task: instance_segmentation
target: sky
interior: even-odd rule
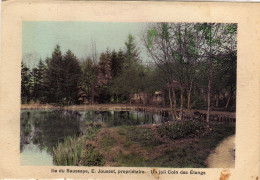
[[[91,50],[91,42],[96,41],[96,48],[98,53],[105,52],[108,48],[111,50],[117,50],[125,48],[125,42],[127,38],[130,33],[135,37],[135,41],[140,52],[140,56],[144,62],[150,61],[144,47],[142,41],[140,37],[142,31],[146,24],[144,23],[126,23],[104,22],[54,22],[32,21],[23,22],[23,30],[22,34],[23,38],[22,46],[23,60],[29,67],[33,67],[37,65],[40,58],[44,60],[48,57],[50,57],[56,45],[59,44],[61,48],[63,55],[69,48],[79,59],[86,58],[90,54]]]

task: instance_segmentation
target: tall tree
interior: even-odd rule
[[[200,74],[205,73],[202,75],[208,77],[207,89],[208,97],[207,99],[208,103],[208,119],[209,117],[212,80],[214,68],[214,63],[217,59],[217,57],[222,55],[226,52],[235,47],[236,42],[233,35],[226,33],[226,24],[216,24],[206,23],[202,24],[190,23],[155,23],[150,26],[143,37],[144,43],[150,55],[158,67],[161,68],[165,76],[168,80],[168,84],[172,87],[173,97],[175,97],[175,85],[179,86],[180,90],[180,108],[182,113],[184,101],[184,90],[187,89],[187,108],[191,109],[191,91],[193,86],[201,84],[195,81]],[[203,63],[206,63],[208,71],[206,74],[201,68]],[[233,25],[230,29],[234,31]],[[171,97],[170,93],[168,97]],[[180,113],[180,119],[182,114]],[[171,102],[170,103],[172,108]]]
[[[40,60],[37,66],[38,67],[33,68],[32,71],[32,75],[34,79],[34,85],[33,89],[32,96],[36,102],[38,100],[42,103],[44,103],[46,98],[45,99],[44,93],[45,89],[44,84],[45,76],[45,72],[47,67],[41,59]]]
[[[80,68],[79,63],[77,59],[73,53],[69,50],[67,52],[65,56],[63,58],[59,45],[57,45],[52,54],[51,58],[48,62],[48,67],[46,71],[46,83],[47,93],[46,91],[47,99],[48,103],[53,103],[60,106],[61,107],[65,105],[67,105],[78,102],[77,101],[77,97],[80,73]]]
[[[62,106],[64,105],[64,95],[63,91],[64,87],[63,87],[65,80],[64,81],[63,62],[62,54],[60,48],[60,47],[61,46],[57,45],[54,50],[52,54],[52,56],[49,60],[49,61],[47,65],[48,67],[46,71],[46,86],[47,92],[46,90],[47,102],[49,103],[53,103]]]
[[[112,102],[113,101],[114,101],[118,103],[120,100],[125,99],[122,90],[122,83],[124,83],[121,78],[121,76],[123,73],[123,68],[125,63],[126,57],[123,51],[121,50],[120,50],[117,52],[114,50],[111,55],[111,70],[112,80],[110,88],[110,92],[113,96]]]
[[[68,50],[65,55],[63,59],[64,68],[63,73],[64,71],[64,80],[65,78],[64,85],[64,89],[65,101],[67,105],[74,104],[77,102],[78,91],[79,87],[81,72],[81,71],[78,59],[77,58],[70,50]]]
[[[230,52],[236,52],[236,25],[234,24],[228,24],[208,23],[204,23],[197,26],[204,36],[205,40],[205,44],[202,47],[202,58],[204,58],[206,63],[208,64],[208,80],[207,101],[207,122],[209,122],[211,106],[212,88],[213,78],[214,72],[214,68],[218,63],[219,57],[221,57],[226,54]]]
[[[112,77],[111,72],[111,53],[108,49],[107,52],[103,53],[102,52],[99,59],[98,68],[97,85],[97,90],[99,94],[101,94],[103,95],[99,97],[99,102],[103,103],[105,102],[109,102],[111,98],[111,95],[109,91],[109,85],[110,87]]]
[[[96,89],[97,81],[98,71],[97,64],[96,66],[90,57],[88,57],[87,60],[82,63],[81,68],[82,71],[81,84],[85,92],[90,99],[90,103],[92,104],[94,103],[94,99],[96,94]]]
[[[134,35],[133,37],[130,33],[125,43],[125,62],[123,68],[123,72],[122,77],[124,77],[124,83],[123,85],[125,90],[126,88],[131,97],[135,92],[136,93],[143,91],[144,86],[143,84],[144,72],[144,68],[141,63],[140,60],[139,55],[139,51],[136,45]]]
[[[32,90],[31,75],[30,70],[22,61],[21,68],[21,99],[22,103],[29,103],[31,99],[31,88]]]
[[[135,43],[135,39],[133,35],[131,34],[129,34],[126,42],[125,43],[125,52],[126,56],[129,61],[136,61],[140,59],[138,57],[139,53],[137,47]]]
[[[196,36],[193,28],[193,24],[189,23],[155,23],[150,27],[146,33],[143,38],[145,45],[149,53],[157,66],[161,69],[165,76],[168,80],[170,104],[172,110],[175,117],[176,101],[175,89],[177,86],[180,90],[180,109],[179,118],[182,119],[183,108],[184,100],[184,93],[185,87],[189,86],[189,93],[191,90],[193,79],[191,73],[194,73],[193,66],[194,62],[197,58],[197,54],[194,40]],[[171,90],[172,92],[173,101],[171,101]],[[174,105],[171,104],[174,102]]]

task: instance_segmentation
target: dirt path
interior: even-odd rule
[[[209,156],[207,159],[207,163],[209,168],[234,168],[235,166],[235,135],[233,135],[226,138],[222,141],[220,143],[216,148]]]

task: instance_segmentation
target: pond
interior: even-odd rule
[[[93,111],[89,110],[75,111],[68,111],[46,110],[21,110],[20,125],[20,143],[21,161],[21,165],[29,166],[34,165],[54,165],[52,155],[54,147],[67,136],[79,136],[83,131],[86,124],[95,122],[100,123],[107,127],[124,126],[138,125],[147,124],[159,124],[173,119],[169,116],[164,116],[152,113],[146,113],[138,111]]]

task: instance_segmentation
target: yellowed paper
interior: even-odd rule
[[[259,169],[259,122],[260,118],[259,114],[260,86],[259,76],[260,44],[260,4],[256,3],[222,3],[174,2],[73,2],[68,1],[64,2],[55,1],[23,2],[18,1],[14,2],[7,1],[2,3],[1,46],[0,83],[0,140],[1,144],[0,149],[0,178],[42,178],[40,179],[59,178],[73,179],[80,178],[113,179],[218,179],[225,176],[223,179],[237,180],[238,179],[258,179]],[[237,93],[236,146],[236,153],[235,168],[231,169],[214,168],[201,169],[187,168],[183,169],[179,168],[155,168],[157,169],[171,171],[187,171],[194,170],[205,171],[205,175],[181,174],[173,174],[169,173],[160,175],[154,175],[150,173],[153,167],[145,168],[113,167],[96,167],[30,166],[20,166],[20,151],[19,147],[20,139],[20,110],[21,72],[22,46],[22,25],[23,21],[77,21],[100,22],[207,22],[230,23],[238,23],[238,36]],[[88,170],[90,173],[92,169],[115,170],[143,170],[146,174],[107,174],[91,173],[87,174],[77,173],[67,173],[65,169],[78,170]],[[57,173],[53,173],[52,169],[57,170]],[[64,169],[64,173],[58,172]]]

